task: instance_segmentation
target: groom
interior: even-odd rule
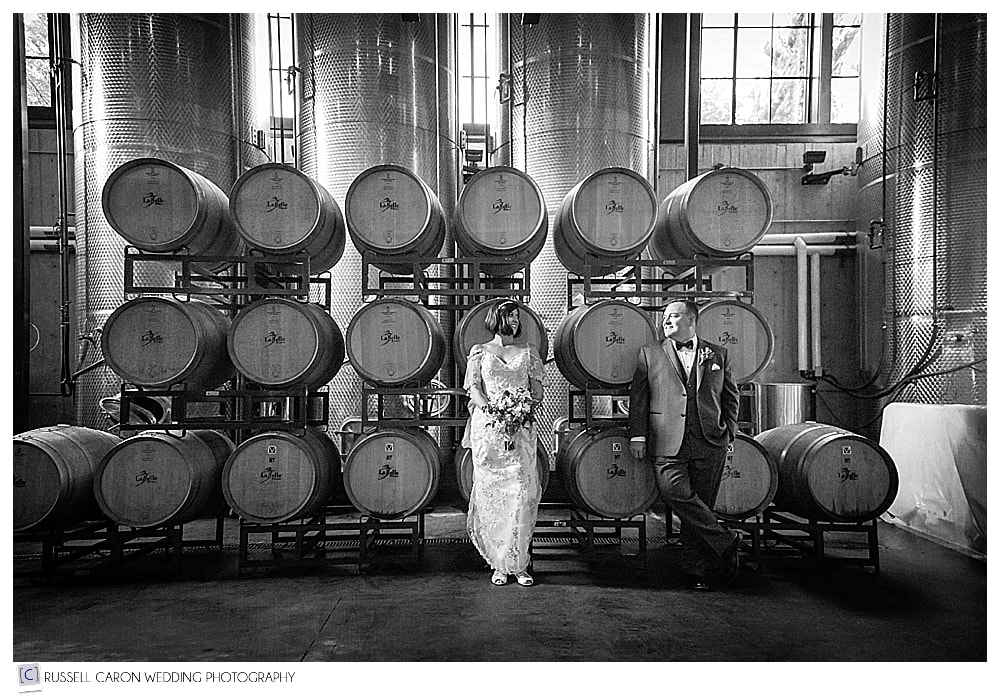
[[[712,510],[719,488],[728,444],[735,438],[739,401],[726,350],[697,336],[698,305],[689,300],[672,301],[665,309],[663,317],[664,342],[645,345],[639,351],[636,370],[630,386],[629,419],[632,455],[640,462],[648,455],[655,472],[660,495],[681,521],[682,569],[687,587],[696,590],[711,590],[706,578],[708,566],[722,560],[722,580],[727,584],[735,579],[739,570],[738,552],[741,536],[721,526]]]

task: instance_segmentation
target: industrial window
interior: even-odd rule
[[[827,14],[805,13],[754,14],[750,13],[703,14],[701,56],[701,123],[710,125],[839,123],[856,123],[858,118],[861,15],[848,13]]]
[[[461,13],[459,17],[458,50],[458,72],[459,76],[458,97],[461,128],[461,148],[463,152],[463,172],[469,176],[479,169],[489,166],[498,108],[496,50],[496,15],[483,13]]]
[[[295,140],[296,124],[295,113],[296,90],[294,46],[295,42],[294,22],[292,14],[269,13],[256,15],[258,35],[267,37],[266,47],[258,41],[258,69],[265,71],[268,78],[259,95],[258,107],[267,118],[266,152],[271,161],[292,165],[296,165]],[[266,23],[266,31],[261,31],[261,25]]]
[[[47,13],[24,13],[26,70],[27,86],[27,106],[32,107],[40,107],[51,108],[53,104],[49,65],[50,59],[48,17]]]

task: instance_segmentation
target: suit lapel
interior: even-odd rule
[[[682,383],[686,385],[688,381],[688,377],[685,373],[682,363],[671,341],[668,338],[661,343],[661,349],[665,355],[669,364],[672,366]]]

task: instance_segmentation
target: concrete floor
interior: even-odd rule
[[[881,574],[876,576],[855,565],[818,568],[805,558],[767,559],[760,570],[747,569],[733,587],[706,594],[686,591],[676,570],[680,548],[664,539],[663,517],[650,517],[647,571],[621,559],[537,561],[533,588],[490,586],[488,571],[463,535],[464,515],[459,509],[443,508],[427,516],[427,536],[422,569],[401,558],[387,557],[359,576],[353,566],[283,571],[257,570],[237,576],[236,521],[227,518],[224,553],[186,549],[180,574],[166,579],[162,553],[127,563],[117,576],[77,575],[48,579],[16,577],[13,592],[14,661],[582,661],[986,661],[986,565],[880,522]],[[15,545],[15,572],[38,567],[35,547]],[[188,525],[210,531],[208,521]]]

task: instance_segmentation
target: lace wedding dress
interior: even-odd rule
[[[468,510],[467,529],[474,546],[494,570],[510,574],[525,570],[529,562],[529,547],[536,521],[541,489],[536,462],[537,424],[521,429],[512,437],[486,424],[486,414],[478,408],[473,411],[469,433],[473,465],[473,483]],[[528,386],[528,376],[544,382],[544,366],[534,348],[526,349],[506,361],[476,345],[469,356],[464,389],[478,384],[488,399],[506,389]]]

